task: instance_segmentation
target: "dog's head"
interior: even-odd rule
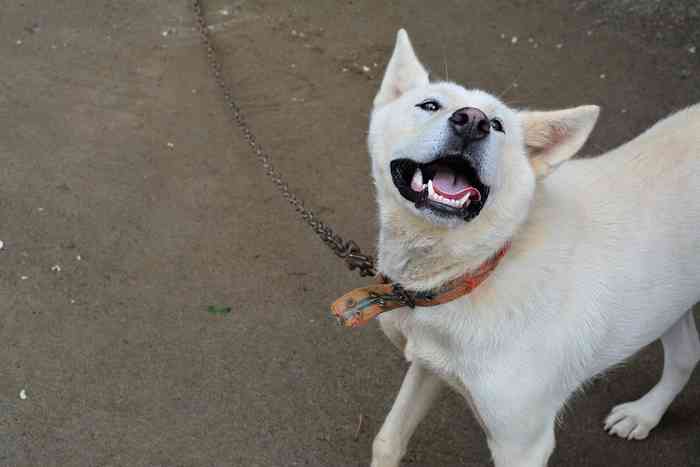
[[[395,48],[374,103],[369,134],[369,146],[380,207],[408,210],[417,219],[439,228],[457,228],[472,229],[484,221],[492,228],[524,219],[534,193],[535,179],[544,177],[579,150],[595,124],[599,111],[598,106],[585,106],[560,111],[542,112],[518,111],[509,107],[494,96],[483,91],[469,90],[451,82],[430,82],[426,71],[417,58],[405,30],[399,30]]]

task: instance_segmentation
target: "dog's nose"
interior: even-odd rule
[[[464,107],[454,112],[449,119],[451,125],[457,135],[467,140],[472,141],[481,139],[487,136],[490,132],[491,124],[487,116],[479,109],[471,107]]]

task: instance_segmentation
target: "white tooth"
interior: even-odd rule
[[[436,195],[435,191],[434,190],[432,180],[429,180],[428,183],[428,188],[429,198],[434,199]]]
[[[423,190],[423,177],[420,168],[417,168],[412,179],[411,184],[411,188],[415,191],[419,192]]]

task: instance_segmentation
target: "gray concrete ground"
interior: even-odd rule
[[[347,271],[309,233],[264,179],[239,135],[231,126],[211,80],[184,0],[83,1],[5,0],[0,9],[0,238],[5,244],[0,256],[0,466],[367,466],[371,442],[397,391],[406,365],[374,325],[353,333],[337,327],[327,314],[327,304],[338,295],[364,282]],[[672,111],[700,100],[700,49],[696,2],[562,1],[419,2],[235,0],[207,0],[230,78],[255,130],[293,186],[325,218],[363,245],[372,245],[377,227],[364,143],[367,113],[398,27],[407,27],[420,54],[435,74],[504,94],[504,99],[519,106],[551,108],[588,103],[601,104],[605,110],[586,152],[592,154],[615,146]],[[700,375],[696,375],[649,440],[635,443],[607,437],[601,423],[611,405],[642,395],[660,375],[660,348],[654,345],[627,364],[590,385],[565,414],[552,466],[700,466]],[[447,393],[413,438],[406,466],[488,466],[490,460],[483,436],[462,401]],[[233,307],[227,316],[207,313],[209,305]],[[360,414],[365,418],[357,440],[353,440]]]

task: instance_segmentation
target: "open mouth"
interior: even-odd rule
[[[476,170],[465,157],[459,154],[440,157],[428,163],[418,163],[409,159],[398,159],[391,162],[390,167],[394,183],[401,195],[409,201],[414,203],[417,209],[428,209],[440,215],[460,217],[467,221],[471,220],[479,214],[488,196],[489,188],[481,182]]]

